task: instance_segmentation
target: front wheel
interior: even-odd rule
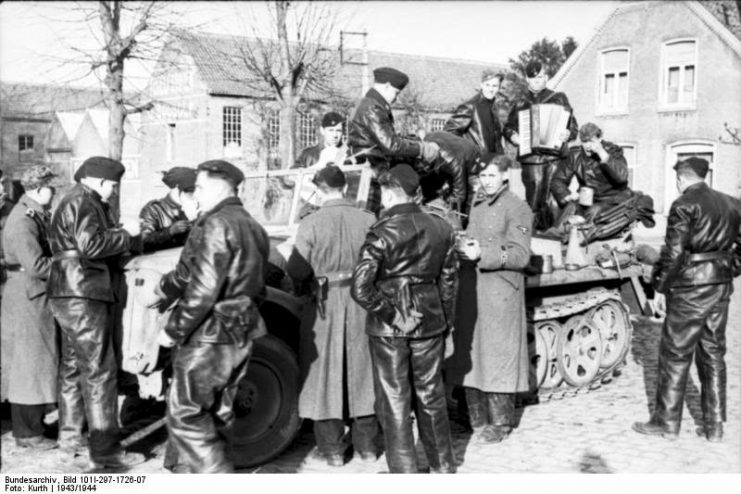
[[[299,429],[301,422],[298,415],[299,369],[296,355],[288,345],[274,336],[267,335],[256,340],[246,376],[240,383],[234,402],[235,421],[229,437],[234,465],[238,468],[247,468],[267,462],[282,452],[291,444]]]

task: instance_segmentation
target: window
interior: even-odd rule
[[[236,146],[241,147],[242,143],[242,121],[241,108],[225,106],[223,109],[223,147],[231,147]]]
[[[269,156],[277,156],[280,136],[280,123],[278,111],[272,111],[268,113],[267,124],[267,144]]]
[[[679,194],[676,189],[676,175],[673,168],[677,161],[683,160],[693,156],[707,160],[710,166],[705,181],[710,187],[714,187],[714,174],[716,147],[713,142],[692,141],[673,144],[669,146],[667,152],[667,158],[665,172],[666,177],[665,186],[666,194],[664,203],[665,207],[664,213],[668,213],[671,203],[677,198]]]
[[[310,113],[302,114],[299,114],[299,148],[303,149],[307,147],[312,146],[317,143],[317,139],[316,124],[314,119]]]
[[[437,118],[433,118],[430,122],[430,132],[443,131],[446,120],[445,119]]]
[[[627,112],[628,106],[628,97],[629,49],[612,49],[614,50],[605,51],[600,54],[600,84],[598,108],[604,112]]]
[[[661,102],[665,107],[689,107],[694,108],[696,96],[696,86],[697,76],[696,72],[697,62],[697,43],[692,40],[682,40],[664,44],[662,53]]]
[[[636,158],[636,149],[635,145],[631,144],[621,144],[620,147],[622,148],[624,156],[625,157],[628,169],[628,185],[631,189],[634,188],[635,180]]]
[[[34,147],[33,135],[27,135],[19,135],[18,140],[18,147],[20,152],[27,151],[32,151]]]

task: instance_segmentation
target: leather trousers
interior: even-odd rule
[[[656,404],[651,421],[673,431],[679,431],[681,422],[685,388],[694,354],[700,380],[702,408],[705,424],[722,422],[726,420],[726,368],[724,357],[726,350],[725,330],[728,317],[728,306],[733,287],[731,283],[672,289],[666,296],[667,312],[660,339]]]
[[[240,381],[246,374],[253,345],[251,341],[243,346],[192,342],[177,348],[173,361],[173,377],[168,396],[167,426],[170,442],[177,452],[178,461],[187,466],[191,473],[227,473],[233,471],[233,465],[227,454],[227,435],[234,418],[233,405]]]
[[[534,223],[533,228],[539,231],[544,231],[553,225],[554,219],[553,213],[548,203],[548,199],[550,195],[551,182],[559,161],[554,160],[536,164],[521,163],[522,171],[522,181],[525,188],[526,201],[534,213]]]
[[[64,442],[81,440],[84,424],[88,424],[90,457],[94,461],[117,453],[120,449],[117,410],[117,371],[111,333],[112,323],[110,303],[80,298],[59,298],[50,300],[51,309],[61,328],[61,346],[59,412],[59,441]]]
[[[413,396],[416,397],[416,414],[420,435],[431,470],[446,473],[454,473],[456,469],[452,451],[450,425],[448,419],[444,386],[442,378],[443,348],[444,337],[440,335],[430,338],[419,339],[369,336],[370,349],[373,365],[376,414],[383,430],[387,463],[391,473],[418,473],[418,467],[411,420]]]

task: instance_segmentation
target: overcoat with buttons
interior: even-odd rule
[[[462,261],[454,338],[454,353],[446,362],[446,377],[450,383],[476,388],[485,392],[506,393],[523,392],[529,390],[529,366],[525,304],[525,279],[523,271],[529,262],[533,214],[527,204],[505,187],[492,196],[476,196],[471,212],[465,236],[477,239],[481,247],[481,258],[476,262]]]
[[[46,281],[49,275],[51,263],[51,254],[46,238],[50,217],[37,202],[24,195],[14,207],[7,219],[2,238],[5,249],[5,259],[8,265],[14,267],[8,273],[8,278],[3,291],[1,314],[2,322],[2,397],[12,403],[31,405],[57,402],[57,371],[59,360],[59,337],[57,327],[49,306],[46,291]]]

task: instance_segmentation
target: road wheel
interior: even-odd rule
[[[234,402],[235,421],[229,437],[235,468],[246,468],[267,462],[285,450],[295,438],[301,423],[298,415],[299,369],[296,355],[286,343],[271,335],[267,335],[256,340],[246,377],[241,381]]]
[[[602,351],[601,337],[599,331],[590,318],[581,315],[570,318],[559,335],[557,343],[557,364],[559,371],[567,383],[573,386],[583,386],[589,384],[596,376],[599,370]]]
[[[547,344],[542,333],[535,328],[532,332],[528,332],[528,340],[530,360],[530,381],[532,386],[536,389],[540,387],[545,379],[549,364],[549,360]]]
[[[547,361],[545,363],[545,374],[540,387],[547,388],[554,388],[559,386],[563,381],[563,377],[560,372],[557,365],[557,350],[556,343],[558,339],[558,335],[562,332],[562,326],[555,320],[548,320],[535,323],[535,331],[540,334],[546,346]]]
[[[630,322],[629,316],[622,303],[615,300],[608,300],[594,308],[587,315],[599,330],[602,342],[602,352],[600,364],[601,368],[607,368],[611,367],[620,361],[625,355],[628,350],[632,328]]]

